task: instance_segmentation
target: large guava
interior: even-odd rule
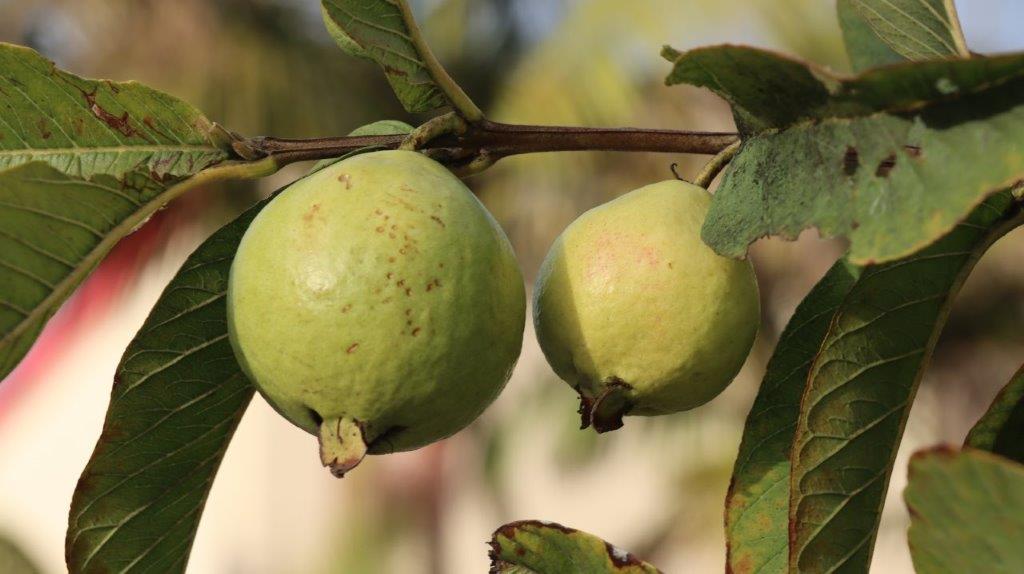
[[[623,415],[658,415],[690,409],[715,398],[737,375],[753,343],[759,323],[759,294],[751,263],[719,256],[702,242],[699,234],[711,200],[705,189],[682,181],[671,180],[646,186],[584,213],[562,233],[550,250],[540,270],[534,293],[534,320],[539,343],[554,371],[580,393],[584,429],[592,424],[599,433],[621,427]]]
[[[411,450],[451,435],[473,421],[500,393],[520,353],[525,317],[525,296],[522,276],[506,236],[485,208],[451,172],[422,154],[406,151],[381,151],[352,157],[320,170],[291,185],[262,210],[245,233],[232,265],[227,296],[230,339],[243,369],[270,404],[292,423],[320,437],[321,459],[339,477],[359,463],[365,454]]]

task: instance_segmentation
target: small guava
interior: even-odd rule
[[[534,290],[534,323],[541,348],[554,371],[580,394],[583,428],[592,425],[599,433],[620,428],[623,415],[657,415],[687,410],[706,403],[719,394],[736,376],[751,348],[759,323],[759,293],[751,263],[720,256],[703,243],[699,234],[712,197],[705,189],[682,181],[672,180],[646,186],[585,213],[570,225],[555,242],[542,265]]]
[[[339,477],[359,463],[365,455],[415,449],[455,433],[473,421],[500,393],[520,353],[525,319],[525,293],[522,276],[508,240],[497,223],[463,183],[441,165],[417,152],[382,151],[355,156],[319,170],[287,188],[261,211],[245,233],[231,267],[227,297],[229,337],[242,368],[269,403],[289,421],[319,437],[322,462]]]

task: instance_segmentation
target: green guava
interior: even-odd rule
[[[554,371],[580,394],[584,429],[592,424],[599,433],[621,427],[623,415],[659,415],[691,409],[716,397],[735,377],[750,350],[759,324],[759,293],[751,263],[721,257],[703,243],[699,233],[710,204],[710,194],[702,188],[682,181],[672,180],[646,186],[584,213],[562,233],[550,250],[539,272],[534,291],[534,322],[540,346]]]
[[[319,437],[322,462],[339,477],[359,463],[364,455],[415,449],[455,433],[473,421],[501,392],[520,353],[525,319],[525,293],[522,276],[511,247],[500,227],[464,184],[441,165],[417,152],[381,151],[348,158],[316,172],[288,187],[259,213],[245,233],[231,267],[227,297],[229,337],[242,368],[269,403],[292,423]]]

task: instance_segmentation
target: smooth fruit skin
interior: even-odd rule
[[[759,323],[759,293],[751,263],[719,256],[703,243],[699,233],[710,204],[710,194],[702,188],[682,181],[672,180],[646,186],[584,213],[564,231],[551,248],[541,268],[534,290],[534,320],[539,343],[554,371],[581,394],[584,427],[593,421],[598,432],[621,427],[621,414],[654,415],[687,410],[705,403],[719,394],[736,376],[751,348]],[[612,420],[597,424],[590,411],[605,398]]]
[[[500,394],[520,353],[525,319],[525,294],[522,276],[509,243],[500,227],[464,184],[441,165],[416,152],[381,151],[345,159],[292,184],[262,210],[245,233],[231,268],[227,298],[230,339],[243,369],[271,405],[295,425],[320,436],[322,457],[339,475],[356,464],[363,454],[415,449],[457,432],[472,421]],[[350,442],[362,433],[362,446]]]

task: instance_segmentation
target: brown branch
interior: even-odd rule
[[[423,149],[428,152],[435,151],[446,158],[467,160],[485,153],[494,159],[518,154],[561,151],[605,151],[716,154],[738,141],[738,134],[721,132],[700,132],[631,128],[605,128],[517,125],[497,123],[484,120],[474,125],[463,135],[443,135],[429,142]],[[331,158],[365,147],[396,148],[405,140],[405,135],[385,135],[307,139],[290,139],[267,137],[255,138],[245,141],[245,146],[259,156],[274,156],[281,165],[297,161]]]

